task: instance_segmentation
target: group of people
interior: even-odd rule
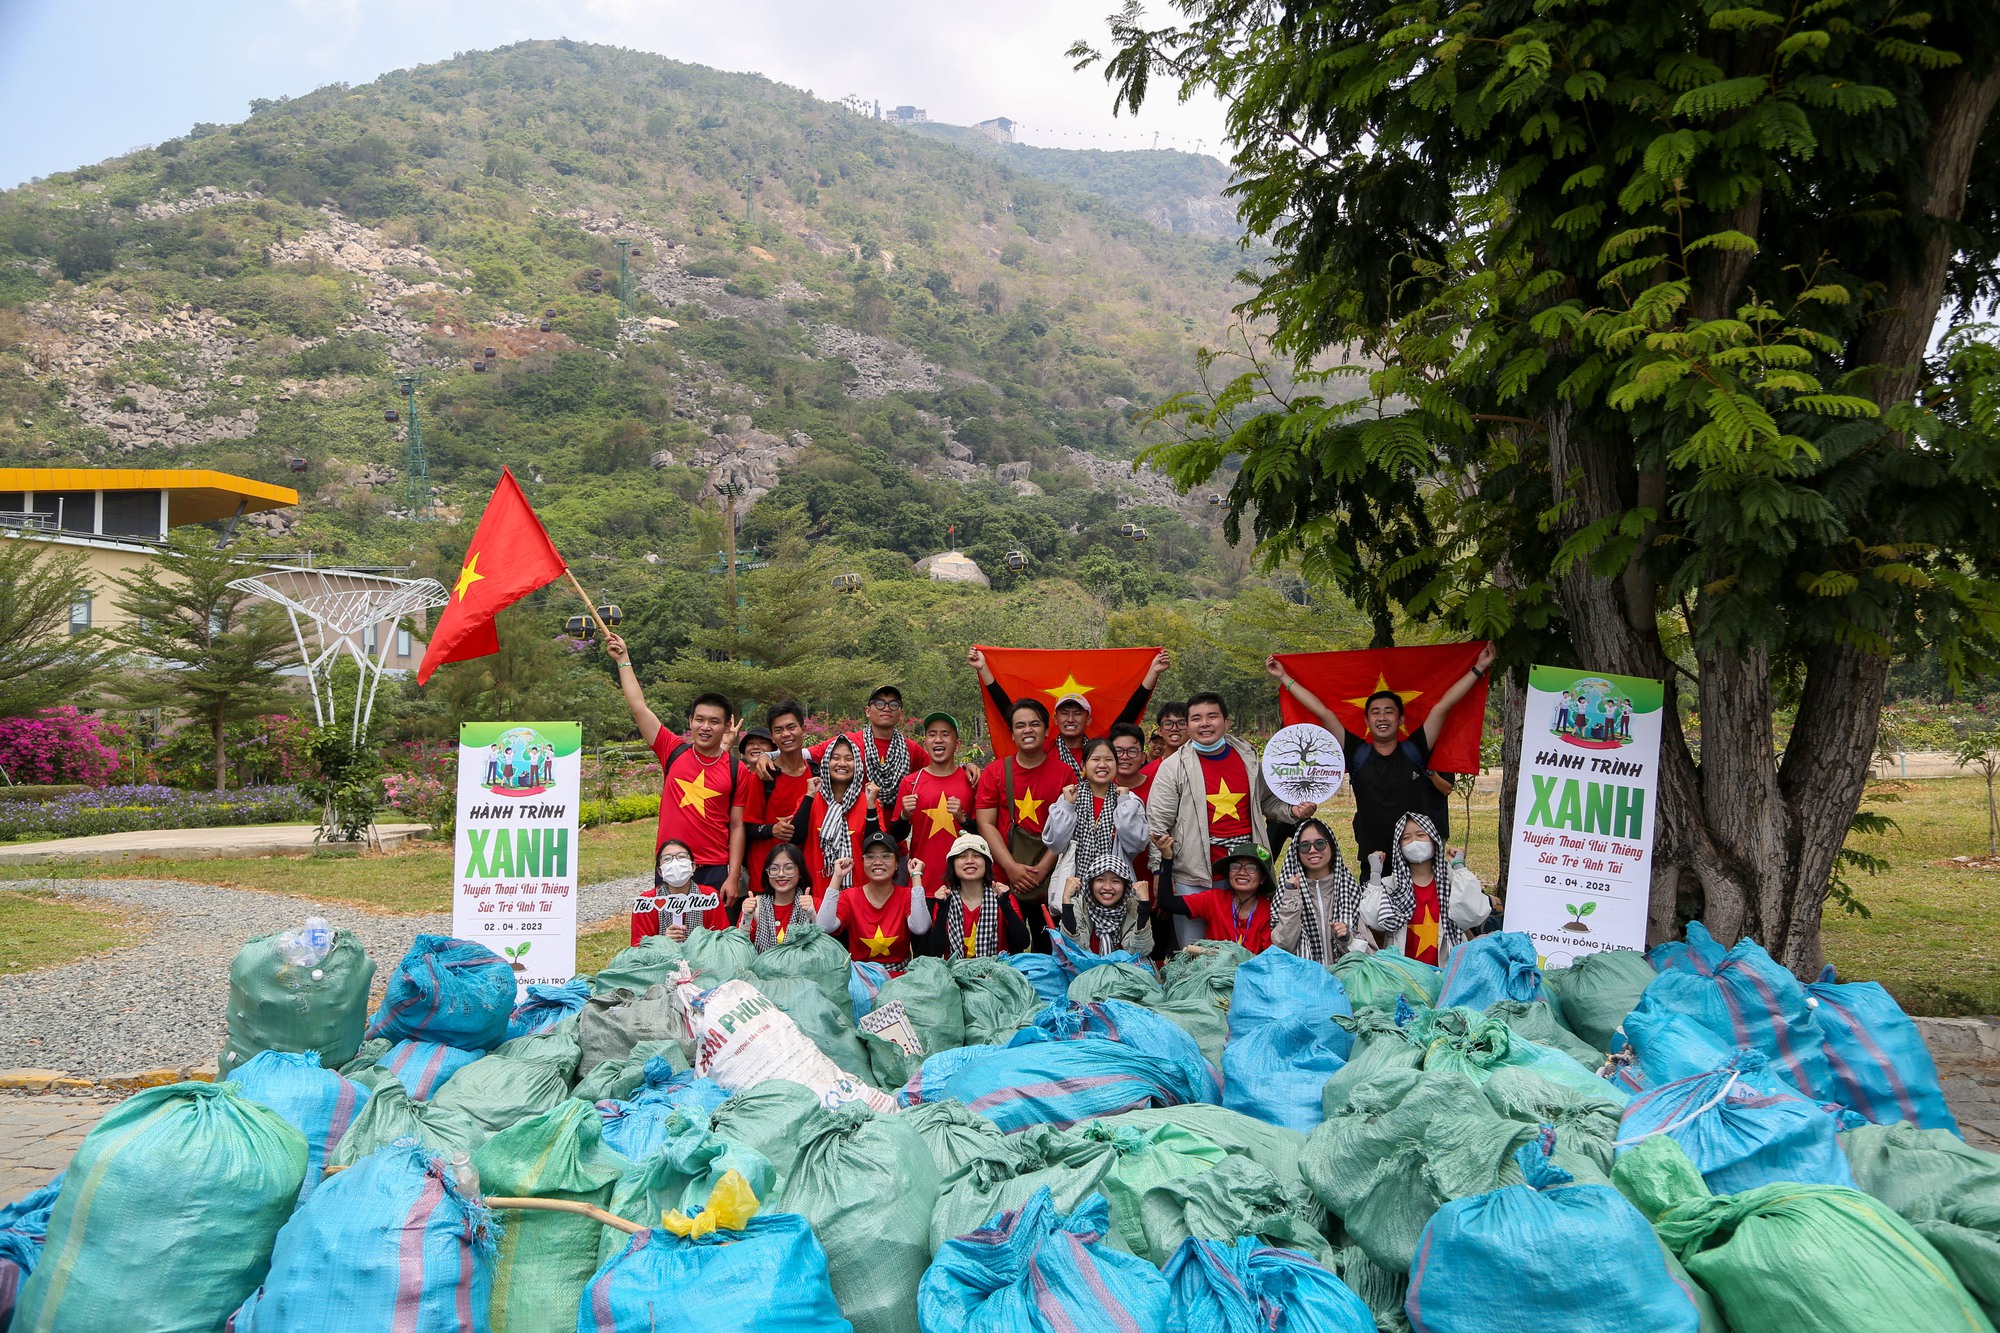
[[[1054,936],[1094,953],[1126,952],[1157,961],[1200,939],[1235,941],[1254,953],[1274,946],[1329,964],[1347,951],[1390,947],[1435,964],[1487,921],[1494,907],[1476,877],[1446,854],[1428,755],[1447,716],[1492,663],[1490,646],[1405,738],[1402,697],[1385,689],[1366,700],[1367,732],[1355,735],[1272,657],[1270,674],[1343,743],[1354,799],[1357,878],[1315,803],[1286,803],[1267,788],[1256,749],[1231,734],[1227,701],[1211,691],[1156,706],[1151,735],[1140,724],[1170,657],[1163,651],[1108,725],[1085,695],[1009,698],[976,647],[967,656],[1011,739],[1013,753],[979,768],[960,759],[961,723],[947,711],[928,712],[911,735],[900,689],[886,684],[869,695],[863,727],[807,745],[805,708],[789,701],[767,707],[762,726],[740,727],[733,702],[718,693],[697,696],[678,735],[647,704],[621,637],[605,638],[635,724],[663,767],[654,892],[634,900],[630,938],[684,937],[691,926],[746,930],[759,950],[781,942],[801,909],[859,959],[899,973],[913,956],[980,957],[1055,949]],[[661,895],[699,907],[664,911]]]

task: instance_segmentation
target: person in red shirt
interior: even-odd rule
[[[692,851],[680,839],[668,838],[659,848],[656,856],[654,881],[650,891],[633,902],[629,939],[635,947],[648,937],[663,935],[676,942],[685,940],[691,924],[714,930],[728,929],[731,924],[718,887],[700,885],[695,882],[696,868]],[[662,912],[660,903],[663,895],[697,893],[716,904],[704,911],[680,911]]]
[[[792,843],[803,848],[813,890],[823,901],[836,876],[836,868],[843,860],[850,863],[864,835],[877,831],[887,834],[890,821],[874,786],[860,776],[855,746],[848,737],[836,737],[825,752],[821,774],[792,820]]]
[[[1024,699],[1014,704],[1009,717],[1016,755],[986,765],[977,784],[975,803],[977,827],[993,852],[995,863],[1030,923],[1037,950],[1045,949],[1048,880],[1058,855],[1042,843],[1048,809],[1074,780],[1070,768],[1052,759],[1045,748],[1050,713],[1038,700]]]
[[[768,712],[765,731],[776,751],[768,761],[760,754],[745,761],[754,765],[758,777],[746,808],[747,880],[753,888],[763,882],[763,869],[774,846],[793,842],[794,819],[814,780],[813,770],[802,751],[807,713],[799,703],[787,701],[772,706]],[[757,732],[748,733],[743,744],[754,747]]]
[[[730,911],[743,895],[741,879],[745,842],[743,812],[752,785],[733,755],[724,746],[735,712],[727,697],[709,692],[698,696],[690,706],[687,736],[683,737],[666,728],[645,701],[624,640],[614,632],[604,639],[608,654],[617,665],[620,687],[641,737],[660,760],[663,771],[663,790],[656,834],[656,853],[672,838],[689,848],[695,865],[694,883],[720,890],[723,927],[730,923]],[[659,914],[635,914],[632,923],[634,940],[658,932]]]
[[[894,838],[884,829],[870,830],[861,844],[862,883],[850,884],[853,861],[838,861],[828,893],[822,898],[816,920],[822,930],[846,943],[852,960],[878,963],[893,976],[906,970],[914,939],[931,929],[932,919],[921,881],[921,866],[913,866],[910,885],[898,885],[895,878],[899,854]]]
[[[1149,792],[1154,770],[1148,767],[1146,756],[1146,739],[1143,729],[1136,724],[1120,723],[1112,728],[1108,735],[1116,765],[1116,785],[1130,792],[1143,803]]]
[[[1268,853],[1261,847],[1250,847],[1226,855],[1216,868],[1226,882],[1224,887],[1168,896],[1159,905],[1169,915],[1194,917],[1204,923],[1207,940],[1233,940],[1255,954],[1270,946],[1272,901],[1274,885],[1268,862]]]
[[[927,762],[928,756],[919,744],[899,730],[906,715],[900,689],[893,685],[883,685],[874,691],[866,706],[867,730],[846,734],[861,757],[863,776],[883,793],[893,793],[899,790],[903,778]],[[831,739],[807,750],[808,758],[817,768],[830,744]]]
[[[760,953],[778,943],[782,943],[795,916],[801,912],[810,917],[815,911],[808,883],[808,876],[803,853],[789,842],[774,845],[768,853],[760,886],[741,914],[741,926],[751,936],[753,944]]]
[[[930,762],[904,779],[896,796],[891,833],[903,843],[907,856],[934,868],[943,866],[953,844],[973,820],[977,774],[958,761],[959,727],[956,718],[946,712],[933,712],[924,719],[924,745]]]
[[[1094,710],[1083,694],[1067,694],[1057,700],[1052,721],[1056,732],[1048,747],[1051,754],[1072,772],[1071,782],[1081,778],[1081,748],[1090,731]],[[1157,653],[1140,686],[1124,703],[1112,724],[1134,722],[1141,717],[1161,674],[1171,666],[1171,654],[1163,648]],[[985,690],[1000,715],[1011,718],[1013,703],[998,682],[981,651],[974,647],[968,653],[967,662],[977,670]]]
[[[918,952],[928,956],[951,958],[992,957],[1029,951],[1032,935],[1020,908],[1004,887],[994,883],[991,851],[979,833],[964,832],[955,839],[941,862],[946,874],[932,894],[933,924],[918,941]],[[924,862],[912,862],[912,880],[928,878]]]

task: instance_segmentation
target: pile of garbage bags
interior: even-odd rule
[[[739,931],[646,940],[592,976],[517,994],[510,965],[477,943],[420,935],[367,1012],[374,965],[345,931],[251,940],[236,959],[221,1080],[147,1089],[106,1114],[56,1183],[0,1210],[0,1331],[367,1329],[539,1332],[1072,1333],[1692,1333],[1962,1329],[1990,1333],[2000,1309],[2000,1159],[1962,1142],[1917,1029],[1878,985],[1799,982],[1748,939],[1725,951],[1700,928],[1649,955],[1609,952],[1545,972],[1525,935],[1491,934],[1460,947],[1444,972],[1387,951],[1320,966],[1284,952],[1198,945],[1158,971],[1129,954],[916,961],[899,977],[857,963],[805,921],[760,955]]]

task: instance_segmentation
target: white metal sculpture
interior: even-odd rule
[[[313,697],[316,724],[322,727],[338,725],[333,669],[343,654],[353,659],[359,672],[355,703],[350,720],[350,742],[358,743],[369,727],[376,690],[385,671],[390,633],[379,634],[372,655],[367,643],[367,631],[386,622],[392,631],[400,618],[446,605],[450,594],[434,579],[401,580],[355,570],[278,566],[257,575],[234,580],[228,585],[283,607],[290,618]],[[305,622],[310,622],[312,639],[309,645]]]

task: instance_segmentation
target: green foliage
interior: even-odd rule
[[[69,632],[71,608],[77,594],[90,586],[83,556],[26,537],[0,538],[0,717],[26,716],[61,703],[74,703],[87,696],[102,674],[106,650],[99,634],[73,635]]]
[[[301,793],[321,809],[321,840],[353,842],[362,839],[381,805],[380,779],[383,766],[370,738],[353,741],[345,729],[336,724],[316,729],[305,749],[311,772],[297,784]]]

